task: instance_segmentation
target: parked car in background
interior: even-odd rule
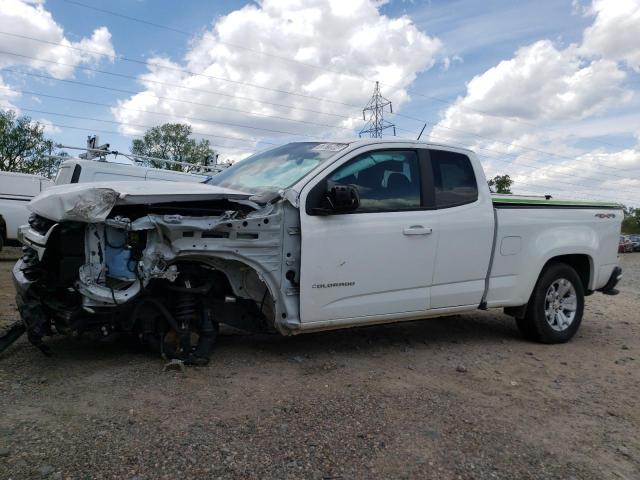
[[[640,251],[640,235],[629,235],[629,239],[630,239],[633,245],[633,251],[636,252]]]
[[[629,236],[621,235],[620,238],[618,250],[618,253],[629,253],[634,251],[632,250],[634,250],[632,241],[627,237]]]
[[[28,174],[11,172],[0,172],[0,251],[4,244],[8,244],[17,243],[17,231],[19,226],[27,223],[30,212],[27,209],[28,202],[46,188],[53,183],[48,179],[40,176]]]

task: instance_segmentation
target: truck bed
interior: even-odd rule
[[[497,224],[495,249],[487,299],[487,306],[518,306],[526,303],[541,270],[549,259],[565,254],[583,262],[585,273],[589,279],[586,289],[592,291],[604,287],[617,263],[617,251],[621,221],[623,216],[622,206],[614,203],[556,199],[545,197],[502,195],[493,194],[492,198]]]

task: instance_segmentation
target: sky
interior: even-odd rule
[[[514,181],[513,193],[610,200],[640,207],[640,0],[552,0],[548,1],[466,0],[263,0],[252,2],[227,1],[113,0],[0,0],[0,108],[11,108],[46,125],[46,134],[62,145],[84,145],[87,135],[96,134],[114,149],[125,152],[147,128],[167,122],[190,123],[196,138],[207,138],[225,159],[239,161],[253,152],[291,141],[356,138],[364,125],[362,110],[378,80],[382,94],[392,102],[393,113],[385,113],[385,119],[395,124],[397,137],[415,139],[426,123],[423,140],[474,149],[489,176],[508,173]]]

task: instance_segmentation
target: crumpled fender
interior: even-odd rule
[[[120,194],[111,188],[85,188],[81,190],[73,190],[65,192],[60,192],[54,189],[46,190],[31,201],[28,206],[29,210],[43,217],[56,221],[103,222],[118,200]]]
[[[254,208],[258,206],[249,200],[250,194],[218,186],[180,182],[144,181],[121,181],[117,182],[102,182],[62,185],[49,188],[34,198],[27,206],[31,211],[41,216],[54,221],[76,221],[88,223],[102,223],[116,204],[128,205],[145,204],[153,204],[165,202],[209,200],[225,199],[246,204]]]

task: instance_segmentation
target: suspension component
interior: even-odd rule
[[[198,311],[197,306],[198,300],[195,294],[184,292],[178,292],[174,308],[174,316],[179,328],[177,332],[179,343],[179,352],[183,360],[188,361],[191,351],[191,331],[196,329],[198,321]],[[189,289],[191,284],[189,280],[185,280],[185,289]]]

